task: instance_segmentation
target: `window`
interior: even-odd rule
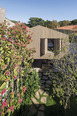
[[[52,39],[48,39],[48,51],[54,51],[54,40]]]
[[[44,55],[45,53],[45,38],[41,39],[40,40],[40,56]]]

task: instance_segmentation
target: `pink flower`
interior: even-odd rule
[[[6,112],[8,112],[10,109],[12,113],[13,110],[14,112],[14,106],[10,106],[7,110]]]
[[[1,95],[3,95],[6,91],[6,89],[3,89]]]
[[[17,49],[14,49],[15,52]]]
[[[15,27],[11,28],[14,30],[15,30]]]
[[[7,72],[6,71],[5,75],[9,75],[10,73],[10,71],[8,69]]]
[[[2,116],[4,112],[1,112],[1,114]]]
[[[14,106],[10,106],[9,109],[12,111],[10,112],[14,111]]]
[[[32,38],[31,35],[28,35],[29,38]]]
[[[10,37],[8,40],[12,42],[13,41]]]
[[[17,79],[17,76],[14,75],[14,78]]]
[[[4,107],[7,106],[7,101],[5,99],[2,103],[2,107],[1,105],[2,111]]]
[[[11,66],[13,63],[14,62],[11,62]]]
[[[6,38],[1,39],[4,40],[6,40]]]
[[[20,68],[18,68],[17,71],[18,73],[20,70]]]
[[[13,99],[11,99],[11,104],[13,101]]]
[[[7,65],[4,64],[2,67],[3,70],[5,70],[7,66]]]
[[[13,32],[14,35],[16,32]]]
[[[27,90],[25,86],[23,86],[23,91],[25,94],[26,89]]]
[[[1,98],[0,96],[0,100],[1,102]]]
[[[18,99],[20,97],[20,93],[17,93]]]
[[[22,98],[18,100],[19,105],[21,103],[22,103],[23,98]]]
[[[17,22],[20,23],[20,21]]]
[[[15,93],[13,91],[9,94],[13,95]]]
[[[17,63],[18,62],[17,58],[15,62]]]
[[[11,45],[7,47],[11,48],[9,49],[12,49],[12,46]]]

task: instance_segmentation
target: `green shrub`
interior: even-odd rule
[[[37,72],[35,71],[37,70],[34,70],[29,73],[27,78],[26,79],[25,84],[27,88],[26,95],[26,100],[29,101],[30,101],[31,97],[33,97],[35,93],[35,91],[39,88],[40,84],[40,79]]]
[[[27,89],[27,91],[25,93],[23,99],[24,97],[23,102],[21,106],[20,109],[16,110],[13,115],[14,116],[23,116],[28,115],[29,109],[29,108],[31,105],[31,97],[33,97],[34,96],[36,91],[39,89],[40,83],[40,79],[37,72],[35,71],[37,70],[32,70],[34,71],[29,72],[29,74],[25,76],[27,77],[23,79],[25,79],[24,83],[25,81],[25,85]]]

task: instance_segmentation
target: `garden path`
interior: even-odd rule
[[[45,109],[45,105],[47,101],[47,99],[48,93],[44,91],[44,90],[40,88],[37,92],[36,90],[35,96],[30,100],[32,100],[32,104],[30,108],[30,115],[33,116],[44,116],[45,114],[44,113]]]

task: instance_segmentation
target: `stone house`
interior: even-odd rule
[[[32,40],[33,40],[31,44],[30,43],[29,48],[34,48],[36,49],[36,53],[34,55],[34,59],[47,59],[60,58],[64,56],[64,55],[68,53],[69,40],[69,36],[68,35],[54,30],[38,25],[39,26],[37,26],[30,28],[30,30],[33,34],[32,35]]]

